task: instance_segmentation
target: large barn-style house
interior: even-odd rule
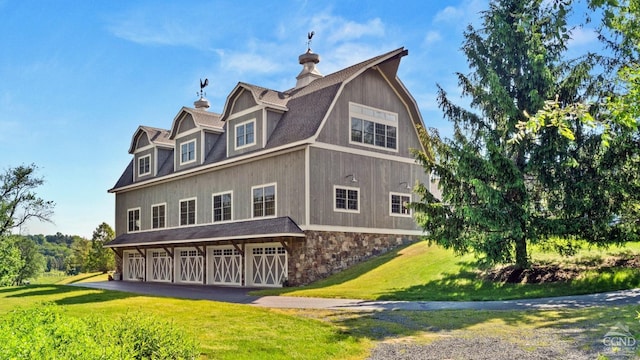
[[[202,96],[190,107],[180,108],[169,129],[139,126],[133,135],[129,149],[132,159],[110,192],[115,194],[115,239],[107,245],[117,253],[117,277],[125,281],[136,281],[257,287],[275,287],[307,284],[398,246],[418,240],[422,232],[416,224],[406,203],[416,199],[411,190],[416,183],[422,183],[437,191],[429,176],[413,157],[410,149],[423,149],[417,130],[423,123],[416,101],[397,77],[398,66],[408,50],[399,48],[325,76],[316,67],[321,58],[309,49],[298,58],[302,66],[295,87],[283,92],[241,82],[229,94],[221,114],[209,111],[209,102]]]

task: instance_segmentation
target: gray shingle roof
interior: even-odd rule
[[[208,111],[204,109],[200,109],[184,107],[183,110],[191,114],[196,124],[202,127],[211,128],[217,128],[222,130],[224,126],[224,122],[220,121],[220,114]]]
[[[261,151],[278,147],[311,138],[318,130],[333,100],[337,95],[342,83],[356,75],[375,65],[383,64],[392,59],[397,59],[407,54],[407,49],[399,48],[380,55],[317,79],[303,87],[280,91],[269,89],[255,85],[239,82],[235,89],[242,88],[251,91],[260,104],[268,107],[285,110],[276,127],[263,148],[254,151]],[[229,111],[227,103],[222,115],[199,109],[183,107],[176,118],[184,111],[190,113],[198,125],[204,128],[222,128],[227,124],[220,120],[229,115],[224,112]],[[226,159],[226,136],[220,136],[206,156],[203,165],[209,165]],[[112,190],[133,184],[132,167],[131,163]],[[173,162],[168,159],[159,166],[157,177],[168,175],[174,172]],[[168,130],[157,129],[167,132],[167,139],[171,134]],[[234,96],[232,92],[228,99]]]
[[[168,130],[147,126],[139,126],[134,135],[130,146],[129,153],[133,153],[135,149],[135,140],[137,136],[140,132],[144,132],[147,136],[150,142],[154,145],[169,147],[174,147],[174,141],[169,139],[170,134]]]
[[[185,227],[122,234],[109,243],[105,244],[106,247],[120,247],[143,246],[200,242],[205,243],[213,243],[225,240],[236,239],[265,239],[284,236],[289,237],[304,237],[304,233],[292,219],[288,217],[273,218],[227,223]]]

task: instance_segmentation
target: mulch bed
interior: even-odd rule
[[[519,269],[512,265],[496,268],[483,272],[482,277],[488,280],[496,282],[530,284],[561,282],[565,282],[576,279],[586,270],[605,270],[617,267],[640,268],[640,256],[625,257],[623,256],[612,256],[597,262],[592,261],[588,264],[569,264],[565,265],[555,264],[532,264],[528,269]]]

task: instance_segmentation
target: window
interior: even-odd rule
[[[153,229],[164,228],[166,227],[166,221],[165,223],[166,215],[166,204],[159,204],[155,205],[152,205],[152,227]]]
[[[276,212],[276,188],[275,183],[271,185],[267,185],[255,187],[252,188],[253,200],[253,217],[275,216]]]
[[[137,209],[132,209],[128,210],[128,232],[131,232],[140,231],[140,208],[135,208]]]
[[[255,143],[254,128],[255,130],[255,119],[236,125],[235,128],[236,139],[235,146],[236,148],[240,148],[252,145]]]
[[[393,150],[397,150],[397,114],[376,109],[352,103],[350,103],[351,135],[350,142],[361,144],[368,146],[379,147]]]
[[[150,174],[150,155],[148,155],[138,158],[138,176],[142,176]]]
[[[408,194],[398,194],[390,193],[390,214],[393,216],[410,216],[411,212],[407,205],[411,202],[411,196]]]
[[[191,225],[196,224],[196,199],[180,200],[180,226]]]
[[[183,164],[195,161],[195,147],[196,141],[194,138],[194,140],[187,142],[181,144],[181,162],[179,163]]]
[[[226,221],[232,220],[232,192],[226,192],[228,193],[213,194],[213,222]]]
[[[359,188],[339,187],[335,186],[334,189],[335,198],[334,205],[334,211],[353,212],[359,212]]]

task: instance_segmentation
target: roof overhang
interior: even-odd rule
[[[119,248],[161,246],[182,245],[192,243],[215,243],[225,241],[261,239],[289,237],[305,238],[305,234],[295,222],[289,217],[272,218],[203,225],[148,231],[121,234],[112,241],[104,245],[106,247]]]

